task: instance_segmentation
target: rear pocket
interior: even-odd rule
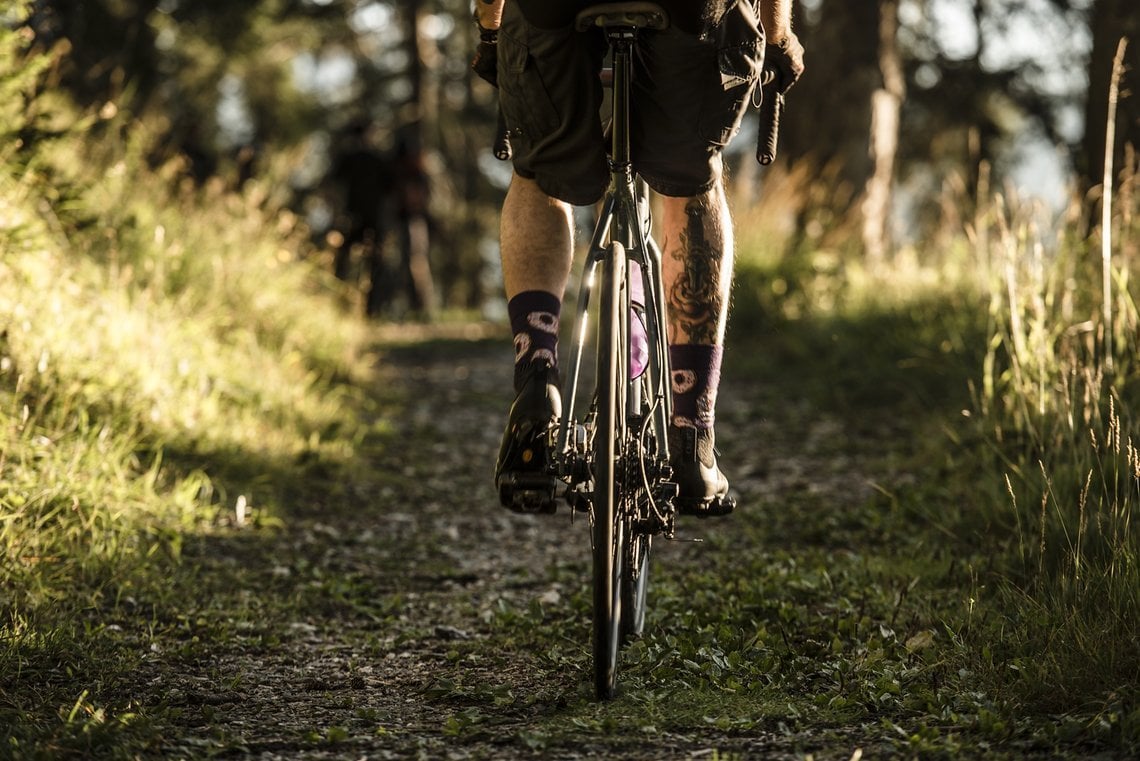
[[[500,32],[498,50],[500,101],[504,116],[513,136],[532,144],[556,131],[560,123],[559,115],[536,63],[527,45]]]
[[[701,137],[719,146],[726,145],[738,129],[754,88],[759,80],[763,63],[763,34],[752,5],[748,0],[739,0],[709,33],[709,42],[716,46],[721,89],[708,94],[699,127]]]

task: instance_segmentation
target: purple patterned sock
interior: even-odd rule
[[[718,345],[685,344],[670,346],[670,353],[673,399],[673,424],[677,426],[711,430],[714,424],[716,398],[719,385],[724,346]]]
[[[528,370],[537,360],[557,368],[557,348],[561,300],[554,294],[543,291],[524,291],[511,298],[507,304],[515,350],[514,384],[516,391],[520,390]]]

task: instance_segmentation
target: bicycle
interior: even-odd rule
[[[669,22],[666,11],[652,2],[620,2],[590,6],[578,14],[575,26],[580,33],[599,26],[607,37],[611,54],[610,180],[590,242],[581,279],[569,370],[562,387],[563,414],[550,431],[551,470],[574,513],[588,513],[591,526],[594,688],[599,700],[615,696],[618,656],[622,645],[642,633],[646,618],[649,563],[653,537],[675,538],[677,485],[672,482],[667,432],[672,410],[661,250],[652,235],[647,184],[634,173],[630,159],[630,89],[633,55],[639,31],[665,29]],[[763,127],[756,158],[766,165],[774,155],[781,100],[777,96],[761,115]],[[598,296],[593,395],[580,400],[590,327],[589,315],[595,288]],[[512,499],[543,503],[555,495],[528,491],[528,481],[511,483]],[[510,157],[509,138],[501,119],[493,151],[502,160]],[[634,345],[635,324],[645,332],[644,354]],[[549,480],[535,479],[535,488],[549,489]]]

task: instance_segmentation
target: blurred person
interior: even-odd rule
[[[383,249],[386,233],[386,204],[393,180],[390,162],[373,144],[370,136],[371,126],[365,119],[350,124],[340,144],[328,178],[343,190],[343,236],[334,258],[334,273],[337,278],[346,281],[354,280],[353,255],[359,249],[363,254],[362,261],[370,275],[365,308],[367,316],[377,316],[387,299],[386,285],[391,279],[384,262]]]

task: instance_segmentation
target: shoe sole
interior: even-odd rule
[[[545,474],[533,473],[504,473],[499,478],[498,487],[501,504],[513,512],[524,514],[554,514],[557,508],[556,494],[557,480]]]
[[[735,499],[727,495],[722,497],[714,497],[707,500],[686,500],[679,498],[675,499],[674,503],[678,511],[682,515],[704,518],[727,516],[735,510],[737,503]]]

